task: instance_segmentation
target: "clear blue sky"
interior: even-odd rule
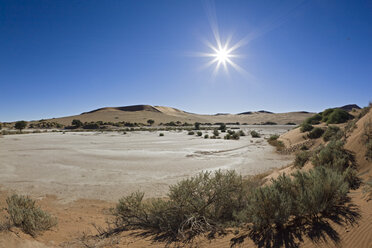
[[[329,1],[325,0],[305,1],[230,1],[149,1],[64,1],[0,0],[0,121],[27,120],[73,115],[100,107],[145,104],[170,106],[197,113],[238,112],[263,109],[278,112],[302,110],[317,111],[350,103],[366,106],[372,98],[372,1]],[[245,56],[234,60],[249,76],[229,68],[229,75],[221,70],[213,77],[213,67],[200,69],[210,58],[189,56],[194,52],[210,52],[203,39],[215,43],[208,13],[214,6],[222,41],[232,34],[232,44],[253,33],[255,38],[235,52]]]

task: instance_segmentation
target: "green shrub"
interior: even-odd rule
[[[27,126],[27,122],[25,121],[17,121],[15,124],[15,128],[20,130],[21,133],[22,129],[26,128]]]
[[[208,133],[207,135],[206,133],[204,136],[204,139],[208,139],[209,137]]]
[[[232,135],[235,134],[235,131],[231,130],[227,130],[228,134]]]
[[[189,131],[188,134],[189,135],[193,135],[196,134],[192,131]]]
[[[48,230],[57,224],[57,220],[49,215],[51,214],[44,211],[40,208],[35,205],[35,201],[28,197],[16,195],[12,195],[6,199],[7,205],[7,211],[10,217],[11,222],[17,227],[20,227],[24,232],[29,234],[35,236],[40,232]]]
[[[83,129],[99,129],[99,125],[96,123],[86,123],[83,125]]]
[[[161,137],[164,136],[164,133],[159,133],[159,137],[160,135]]]
[[[305,132],[310,131],[314,128],[311,124],[307,123],[303,123],[302,125],[301,123],[300,130],[301,132]]]
[[[243,133],[245,132],[241,130],[238,132],[239,136],[245,136],[247,134]]]
[[[250,132],[250,133],[253,138],[260,138],[261,136],[257,131],[253,130]]]
[[[324,132],[325,131],[321,128],[317,127],[313,129],[308,133],[309,134],[307,136],[311,139],[316,139],[322,136]]]
[[[150,119],[148,120],[147,121],[147,122],[150,126],[154,124],[156,122],[154,120]]]
[[[329,115],[327,120],[327,124],[335,124],[347,122],[349,120],[355,118],[346,111],[341,109],[334,109],[334,111],[330,114]]]
[[[296,155],[294,163],[295,167],[300,168],[302,168],[310,158],[311,157],[311,153],[308,151],[301,151],[297,153],[296,154]]]
[[[321,121],[323,122],[327,122],[330,114],[336,109],[331,108],[329,109],[327,109],[322,112],[322,117]]]
[[[218,135],[219,137],[219,132],[216,128],[213,132],[213,135],[217,137]]]
[[[198,131],[197,134],[198,136],[202,136],[202,132],[200,131]]]
[[[333,138],[336,139],[340,139],[343,135],[343,133],[339,127],[335,126],[329,126],[326,130],[323,135],[323,139],[326,143],[327,142]]]

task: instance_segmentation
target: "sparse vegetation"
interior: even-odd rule
[[[29,234],[35,236],[41,232],[48,230],[57,224],[57,220],[51,216],[51,215],[35,205],[35,201],[26,196],[16,195],[12,195],[6,199],[7,205],[7,213],[9,214],[11,223],[15,226],[21,228],[24,232]]]
[[[188,135],[194,135],[196,133],[194,131],[190,131],[189,130]]]
[[[213,136],[218,137],[219,136],[219,132],[216,128],[213,132]]]
[[[155,121],[151,119],[150,119],[146,121],[148,122],[147,123],[151,126],[155,123]]]
[[[14,127],[20,131],[20,132],[27,127],[27,122],[25,121],[18,121],[16,122]]]
[[[202,132],[200,131],[198,131],[197,134],[197,136],[202,136]]]
[[[272,135],[267,139],[269,140],[267,140],[269,144],[275,147],[276,147],[277,152],[278,151],[282,151],[285,147],[284,143],[282,141],[278,140],[279,136],[280,135]]]
[[[313,129],[312,129],[308,134],[307,136],[311,139],[315,139],[319,138],[323,135],[324,131],[322,128],[317,127]]]
[[[206,133],[204,136],[204,139],[208,139],[209,137],[208,133],[207,135]]]
[[[250,133],[253,138],[260,138],[261,136],[257,131],[253,130],[250,132]]]

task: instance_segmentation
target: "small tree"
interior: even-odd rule
[[[194,123],[195,129],[196,130],[200,130],[200,127],[201,123],[197,122]]]
[[[72,125],[76,127],[77,128],[81,127],[82,125],[83,127],[83,123],[79,120],[77,119],[75,119],[72,121]]]
[[[25,121],[19,121],[15,123],[15,128],[20,130],[21,133],[22,129],[26,128],[27,124],[27,122]]]
[[[151,119],[150,119],[148,121],[147,119],[147,123],[150,125],[153,125],[155,121]]]
[[[221,123],[219,129],[220,130],[222,131],[220,132],[225,132],[226,130],[226,124],[225,123]]]

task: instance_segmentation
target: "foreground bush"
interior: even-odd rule
[[[35,201],[27,197],[23,196],[16,195],[12,195],[6,199],[7,205],[7,211],[10,217],[11,222],[17,227],[21,228],[24,232],[29,234],[35,236],[40,232],[48,230],[57,224],[57,220],[49,215],[51,214],[44,211],[35,205]]]
[[[308,134],[307,136],[311,139],[315,139],[319,138],[323,135],[324,131],[322,128],[317,127],[317,128],[312,129]]]
[[[287,224],[303,223],[305,221],[317,220],[321,218],[331,217],[335,208],[345,203],[347,199],[347,194],[349,190],[349,186],[342,174],[325,167],[318,167],[307,172],[298,172],[292,175],[294,179],[284,174],[273,180],[271,185],[265,186],[255,189],[249,198],[247,208],[239,215],[247,222],[252,223],[252,228],[253,232],[261,233],[273,228],[277,230],[283,230]]]
[[[193,135],[196,134],[192,131],[189,131],[188,134],[189,135]]]
[[[134,229],[143,229],[154,232],[156,234],[161,233],[172,240],[186,240],[191,239],[197,235],[203,233],[216,231],[220,228],[237,224],[239,221],[234,218],[234,213],[242,211],[246,204],[246,200],[251,189],[257,185],[250,180],[245,180],[233,171],[222,172],[218,171],[213,174],[209,172],[205,172],[189,179],[183,180],[177,184],[170,187],[169,200],[162,200],[162,199],[147,201],[143,200],[144,194],[138,192],[126,197],[122,197],[113,212],[116,217],[116,222],[118,226]]]

